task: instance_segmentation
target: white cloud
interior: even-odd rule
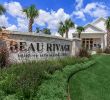
[[[27,31],[28,29],[28,20],[26,18],[22,18],[18,17],[17,20],[18,25],[17,23],[18,31]]]
[[[54,32],[56,31],[59,25],[60,20],[61,21],[65,22],[64,21],[67,19],[71,17],[78,18],[78,19],[82,19],[84,22],[86,19],[86,15],[90,15],[88,16],[96,18],[99,17],[106,17],[110,14],[107,6],[102,3],[96,2],[88,3],[84,8],[83,1],[85,0],[76,0],[76,4],[77,4],[75,8],[77,9],[70,15],[65,12],[63,8],[58,9],[57,11],[53,11],[53,10],[49,12],[50,11],[46,11],[41,9],[39,10],[40,14],[39,17],[35,19],[35,21],[34,25],[37,24],[40,26],[44,26],[49,28]],[[28,29],[28,20],[27,20],[25,15],[22,11],[23,8],[19,2],[12,1],[10,2],[5,2],[4,5],[6,8],[9,15],[11,15],[11,16],[16,18],[17,24],[15,25],[11,24],[8,22],[9,18],[8,17],[4,15],[0,16],[0,26],[5,26],[9,28],[7,29],[14,30],[23,31],[27,31]]]
[[[51,19],[50,12],[47,12],[41,9],[39,11],[39,16],[35,21],[38,25],[42,26],[46,26],[44,25]]]
[[[77,11],[79,9],[83,6],[83,0],[76,0],[77,5],[76,6]]]
[[[86,19],[86,15],[90,15],[89,16],[94,18],[103,17],[107,17],[110,13],[109,12],[109,8],[105,5],[103,3],[97,2],[91,2],[93,3],[88,3],[84,8],[80,6],[81,8],[80,9],[76,9],[76,11],[73,11],[72,15],[75,16],[77,16],[75,17],[81,19],[85,21]],[[79,0],[79,1],[80,1],[81,0]],[[76,5],[76,7],[77,7],[77,6]]]
[[[47,12],[43,10],[39,10],[40,14],[39,16],[35,21],[38,25],[42,26],[46,26],[47,24],[47,27],[53,30],[56,30],[58,28],[59,24],[60,21],[64,21],[69,18],[70,18],[70,15],[64,12],[64,9],[60,8],[60,9],[57,10],[59,11],[55,11]]]
[[[9,18],[4,15],[0,16],[0,26],[4,26],[8,28],[5,29],[13,31],[27,31],[28,26],[27,23],[28,23],[27,19],[22,18],[18,17],[17,18],[17,25],[12,24],[11,25],[8,21]]]
[[[86,21],[85,16],[82,10],[78,11],[76,11],[71,14],[74,16],[76,16],[76,18],[81,19],[85,21],[85,19]]]
[[[90,13],[90,15],[97,18],[98,17],[107,17],[109,14],[109,12],[104,9],[97,8],[94,12],[93,10],[93,14]]]
[[[13,32],[13,30],[22,31],[27,31],[28,25],[27,26],[28,22],[26,18],[26,15],[22,12],[23,10],[23,8],[19,2],[12,1],[10,2],[5,2],[4,5],[7,11],[7,13],[13,17],[15,17],[17,22],[17,25],[10,25],[12,24],[9,25],[8,21],[8,17],[4,17],[4,15],[2,16],[3,18],[2,19],[4,20],[0,20],[1,22],[0,23],[2,23],[2,25],[6,26],[8,30],[12,30]]]
[[[95,18],[100,17],[107,17],[109,15],[108,6],[107,8],[104,4],[96,2],[95,3],[91,3],[87,4],[84,10],[84,13],[88,14],[93,17],[97,17]]]
[[[97,4],[95,3],[89,3],[89,5],[88,3],[84,9],[84,12],[88,13],[92,12],[90,11],[94,9],[95,7],[96,9]]]
[[[56,30],[58,27],[60,21],[63,21],[70,17],[71,16],[63,11],[65,10],[61,8],[59,9],[57,10],[59,11],[53,11],[53,10],[49,12],[46,11],[41,9],[39,11],[39,17],[35,19],[35,23],[33,24],[38,24],[40,26],[45,26],[53,30]],[[17,22],[17,29],[20,31],[27,31],[28,26],[28,22],[26,18],[26,17],[22,11],[23,8],[19,2],[5,2],[4,6],[6,7],[8,13],[12,16],[16,18]]]
[[[7,28],[5,29],[12,31],[17,31],[17,29],[16,25],[12,25]]]
[[[11,25],[8,21],[9,18],[4,15],[1,15],[0,18],[0,26],[5,26],[7,30],[16,31],[17,30],[17,26],[15,25]]]
[[[10,2],[5,2],[4,5],[7,11],[11,16],[16,17],[24,17],[25,16],[23,12],[22,11],[23,9],[20,3],[19,2],[15,2],[14,1]]]
[[[0,18],[0,26],[4,26],[7,27],[9,25],[8,21],[8,17],[4,16],[6,15],[1,15]]]
[[[1,21],[0,19],[0,24],[9,27],[6,29],[15,30],[13,29],[20,31],[27,31],[28,29],[28,21],[26,17],[23,12],[22,13],[23,8],[19,2],[12,1],[10,2],[5,2],[4,5],[6,9],[8,14],[17,19],[15,19],[17,22],[17,24],[15,25],[12,24],[12,25],[8,23],[8,17],[7,17],[3,15],[2,17],[3,17]],[[54,31],[58,28],[59,24],[60,21],[64,21],[68,18],[70,18],[70,15],[66,13],[65,13],[64,9],[60,8],[60,9],[57,10],[59,11],[53,11],[53,10],[49,12],[50,11],[46,11],[41,9],[38,11],[40,12],[39,17],[35,19],[35,21],[34,25],[36,24],[40,26],[44,26],[49,28],[53,31]]]

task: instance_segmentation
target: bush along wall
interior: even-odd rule
[[[53,91],[51,95],[56,94],[54,93],[59,93],[59,97],[60,96],[60,92],[62,93],[63,90],[58,90],[56,89],[62,85],[66,90],[65,85],[66,85],[63,79],[64,75],[62,73],[65,66],[69,65],[73,65],[77,63],[81,63],[89,60],[87,59],[89,58],[84,58],[70,57],[66,57],[66,58],[50,60],[44,61],[32,62],[17,64],[12,65],[9,67],[5,68],[1,68],[0,71],[0,100],[33,100],[33,98],[40,98],[40,88],[43,88],[42,86],[44,86],[44,90],[45,89],[48,89],[48,88],[45,88],[45,85],[42,85],[43,84],[46,82],[45,80],[47,80],[47,86],[49,81],[60,85],[56,85],[56,87]],[[49,83],[50,87],[49,86],[49,91],[50,90],[52,86],[53,88],[53,84]],[[56,73],[56,74],[53,73],[57,72]],[[58,82],[61,81],[61,83]],[[65,94],[66,96],[66,91]],[[34,99],[37,100],[39,99]],[[49,99],[52,100],[54,99]],[[58,72],[58,76],[57,74]],[[39,89],[39,93],[38,91]],[[44,98],[43,100],[45,100]],[[59,76],[61,77],[58,77]],[[42,87],[39,87],[40,86]],[[43,94],[44,96],[44,93]]]
[[[5,47],[0,47],[0,68],[6,67],[6,66],[10,64],[9,59],[9,53],[7,48]]]
[[[80,71],[92,66],[94,63],[95,65],[95,61],[93,60],[89,60],[91,61],[87,61],[85,62],[80,64],[76,64],[71,66],[67,66],[61,71],[57,71],[53,74],[55,75],[52,75],[50,79],[45,81],[39,88],[37,95],[34,99],[35,100],[67,100],[68,95],[67,90],[68,86],[67,88],[68,84],[68,79],[74,74]]]

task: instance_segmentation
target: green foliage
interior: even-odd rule
[[[58,31],[63,38],[63,34],[66,33],[66,38],[68,38],[68,35],[69,29],[73,27],[74,29],[74,21],[73,23],[71,19],[66,19],[65,22],[61,22],[59,23],[60,25],[58,29]]]
[[[25,13],[26,14],[28,18],[35,19],[33,18],[38,17],[39,13],[35,6],[36,5],[31,5],[31,6],[25,9],[23,9],[23,13],[24,11]]]
[[[79,52],[79,57],[85,57],[90,58],[91,55],[90,54],[87,49],[83,48],[81,48]]]
[[[6,12],[6,10],[3,5],[0,4],[0,15],[1,15]]]
[[[67,100],[67,88],[68,80],[72,75],[81,70],[85,69],[89,67],[95,63],[94,61],[90,61],[85,63],[73,65],[71,66],[67,66],[61,71],[56,71],[52,77],[53,78],[51,78],[48,80],[47,80],[44,82],[42,84],[39,88],[38,93],[34,100],[53,100],[54,97],[54,100]]]
[[[109,54],[110,54],[110,48],[106,47],[108,48],[105,48],[104,53]]]
[[[1,33],[2,29],[0,26],[0,31]]]
[[[40,63],[39,64],[37,62],[35,65],[33,61],[32,63],[24,64],[14,65],[10,67],[12,68],[9,68],[5,70],[6,69],[2,69],[2,77],[1,75],[2,82],[0,82],[1,86],[0,84],[0,89],[2,89],[5,93],[9,95],[10,94],[15,94],[16,92],[16,95],[20,98],[28,98],[26,99],[32,98],[35,94],[36,96],[36,92],[34,91],[37,91],[38,86],[41,84],[42,80],[46,78],[45,73],[44,73],[46,69],[44,68],[45,66]],[[38,66],[36,65],[38,64]],[[4,74],[3,72],[4,70]]]
[[[78,34],[78,38],[80,38],[81,33],[85,30],[84,27],[80,26],[78,26],[77,29]]]
[[[107,30],[110,31],[110,16],[109,16],[106,21],[105,23],[106,27]]]
[[[0,100],[2,100],[5,96],[5,95],[4,91],[1,91],[0,89]]]
[[[45,28],[41,31],[45,34],[51,35],[51,33],[50,29],[46,28]]]
[[[9,95],[7,96],[3,99],[1,100],[20,100],[14,95]]]
[[[39,33],[41,31],[39,27],[36,27],[36,33]]]
[[[1,68],[6,67],[6,65],[10,64],[9,63],[9,53],[6,47],[1,45],[0,50],[0,66]],[[3,44],[5,45],[4,41]],[[1,40],[1,42],[2,42],[2,41]]]
[[[65,32],[65,28],[63,24],[63,22],[58,23],[60,24],[59,28],[58,29],[58,34],[59,32],[62,37],[63,37],[63,36]]]
[[[103,53],[103,50],[100,48],[99,47],[96,51],[98,55],[99,54]]]
[[[56,70],[63,71],[63,68],[67,65],[73,65],[77,63],[79,63],[85,61],[85,59],[83,59],[72,57],[65,57],[65,58],[42,61],[34,62],[36,61],[25,63],[19,64],[15,64],[11,65],[11,67],[1,69],[0,72],[0,91],[2,92],[1,95],[3,94],[3,98],[15,98],[21,100],[32,100],[37,94],[39,86],[46,80],[46,81],[50,80],[55,72],[57,73]],[[55,82],[53,79],[53,83],[54,82],[57,84],[58,81]],[[5,99],[8,100],[12,100],[10,99]],[[50,85],[51,87],[53,86],[51,85]],[[53,91],[55,92],[54,89]],[[61,89],[60,92],[62,91]],[[86,60],[88,60],[87,58]],[[62,84],[63,86],[63,83]],[[60,97],[60,94],[59,95]]]
[[[23,11],[26,15],[28,19],[29,17],[29,25],[28,27],[29,29],[28,28],[29,32],[32,32],[32,26],[34,22],[34,19],[39,16],[39,12],[36,8],[35,5],[31,5],[30,7],[23,9]]]

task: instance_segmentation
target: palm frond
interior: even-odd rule
[[[3,5],[0,4],[0,15],[1,15],[6,12],[6,10]]]
[[[107,31],[108,30],[110,30],[110,17],[108,17],[105,23]]]
[[[31,5],[30,7],[23,9],[23,13],[24,11],[25,13],[26,14],[28,18],[30,18],[35,19],[33,18],[38,17],[39,13],[40,12],[36,9],[35,5]]]

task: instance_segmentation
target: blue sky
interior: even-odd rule
[[[106,17],[110,16],[110,0],[0,0],[0,4],[4,5],[7,10],[7,13],[4,15],[0,16],[0,26],[6,26],[8,29],[13,30],[23,31],[27,31],[28,27],[28,21],[26,17],[22,11],[22,9],[28,7],[32,4],[36,5],[36,8],[39,9],[40,14],[39,17],[40,18],[35,19],[35,22],[33,26],[35,31],[35,27],[42,27],[40,28],[46,27],[50,28],[54,33],[57,29],[59,25],[58,23],[61,21],[65,21],[65,19],[70,18],[74,21],[74,23],[81,26],[82,25],[84,25],[90,22],[99,17]]]

